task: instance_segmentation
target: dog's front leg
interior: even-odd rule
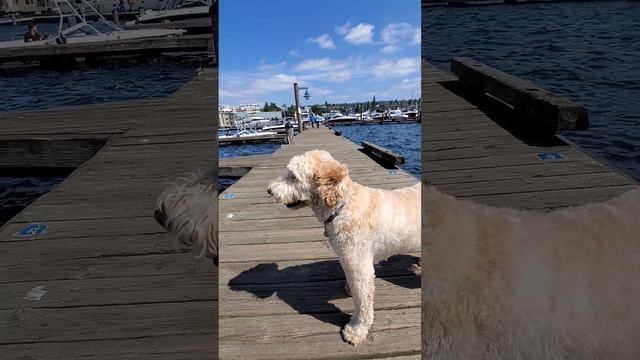
[[[354,309],[353,314],[349,322],[341,331],[344,340],[356,346],[362,343],[366,340],[369,331],[374,319],[374,311],[375,275],[372,258],[368,256],[358,255],[362,252],[361,248],[353,251],[345,251],[340,258],[340,262],[345,273],[350,291],[353,298],[353,305]]]

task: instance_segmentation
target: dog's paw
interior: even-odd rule
[[[341,332],[343,340],[355,346],[357,346],[361,344],[367,340],[368,328],[361,326],[353,326],[349,323],[349,324],[345,325]]]
[[[415,275],[420,276],[421,276],[422,272],[421,266],[418,262],[418,264],[413,264],[409,267],[409,271],[413,272]]]
[[[350,297],[352,296],[351,293],[350,288],[348,282],[345,282],[344,289],[346,295]]]

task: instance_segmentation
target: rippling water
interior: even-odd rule
[[[269,154],[274,152],[280,148],[280,144],[276,143],[265,143],[263,144],[241,145],[233,145],[223,146],[219,147],[219,159],[243,156]]]
[[[589,111],[591,125],[589,131],[568,133],[567,137],[639,180],[640,177],[640,3],[629,1],[603,2],[544,3],[513,6],[506,5],[468,8],[428,8],[423,15],[423,56],[431,63],[448,70],[450,58],[458,56],[470,57],[514,75],[525,78],[553,92],[583,104]]]
[[[0,226],[37,198],[47,192],[63,180],[63,178],[14,178],[0,177]]]
[[[334,129],[340,130],[343,136],[358,144],[365,140],[387,148],[405,157],[405,164],[399,166],[417,178],[420,178],[421,158],[421,124],[415,123],[413,124],[366,125],[358,126],[335,126]]]

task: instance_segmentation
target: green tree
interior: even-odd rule
[[[371,103],[371,108],[373,109],[377,109],[377,105],[375,96],[373,96],[373,99]]]

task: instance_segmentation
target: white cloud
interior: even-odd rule
[[[352,72],[347,70],[343,70],[341,71],[329,71],[312,73],[299,76],[300,79],[307,80],[318,80],[328,82],[344,82],[350,80],[353,76]]]
[[[299,55],[299,50],[295,49],[293,49],[289,51],[289,56],[294,57],[298,57]]]
[[[267,63],[264,59],[260,61],[259,65],[259,69],[265,71],[270,71],[284,68],[288,64],[284,61],[279,63],[271,64]]]
[[[419,72],[420,66],[420,60],[419,56],[414,58],[402,58],[394,61],[385,59],[380,61],[372,67],[372,73],[378,78],[401,77],[406,76],[415,72]]]
[[[401,48],[395,45],[388,45],[386,46],[380,50],[381,52],[386,53],[393,53],[399,51]]]
[[[372,44],[374,35],[374,25],[362,23],[352,27],[348,23],[344,25],[336,28],[337,32],[344,36],[345,41],[355,45],[368,44]]]
[[[333,91],[329,89],[318,88],[314,87],[313,89],[312,87],[312,91],[311,95],[314,96],[325,96],[333,93]]]
[[[296,66],[295,70],[306,74],[300,75],[300,79],[311,80],[318,80],[330,82],[344,82],[353,78],[353,71],[357,69],[357,64],[353,59],[349,60],[336,60],[328,58],[321,58],[317,59],[309,59],[305,60]]]
[[[256,79],[250,86],[248,90],[247,88],[247,93],[252,94],[265,94],[270,92],[275,91],[283,90],[289,88],[293,88],[293,82],[301,82],[294,76],[283,74],[279,74],[266,78],[262,78]]]
[[[416,28],[414,33],[413,42],[415,44],[421,44],[421,28],[419,27],[417,28]]]
[[[317,44],[320,48],[327,49],[334,49],[336,48],[335,44],[331,38],[328,34],[324,34],[314,38],[310,38],[306,40],[309,42],[313,42]]]
[[[420,98],[420,78],[406,78],[397,83],[396,83],[391,86],[385,91],[377,95],[384,97],[403,98],[413,96],[413,98]]]
[[[397,51],[402,48],[402,44],[410,43],[415,44],[420,44],[420,37],[421,31],[420,27],[414,27],[407,23],[396,23],[387,25],[382,31],[380,36],[382,41],[386,46],[380,51],[384,53],[389,53]]]
[[[343,62],[338,61],[327,58],[322,58],[318,59],[308,59],[299,64],[295,68],[295,70],[300,71],[326,71],[344,69],[347,65]]]

